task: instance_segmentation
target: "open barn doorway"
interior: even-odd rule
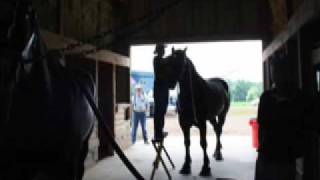
[[[256,117],[257,108],[259,97],[262,92],[262,41],[239,41],[217,42],[209,42],[168,44],[166,50],[166,55],[171,54],[171,48],[182,49],[187,48],[187,54],[194,64],[197,71],[204,79],[215,77],[220,77],[227,81],[231,92],[232,101],[230,110],[224,128],[224,135],[228,135],[251,136],[251,130],[249,124],[249,120]],[[153,127],[152,117],[153,113],[153,81],[154,77],[153,70],[154,44],[136,45],[131,47],[131,82],[132,94],[137,84],[142,85],[147,96],[151,107],[147,117],[151,118],[148,122],[149,134],[153,135],[151,126]],[[177,90],[171,90],[170,94],[166,125],[166,129],[172,136],[183,135],[176,120],[176,109],[175,105],[177,94]],[[212,128],[208,128],[209,135],[213,135]],[[192,134],[196,134],[197,129],[194,129]]]
[[[262,91],[262,41],[256,40],[248,41],[209,42],[187,43],[167,43],[166,55],[170,55],[172,46],[178,49],[188,48],[187,54],[194,64],[197,71],[203,78],[219,77],[224,79],[228,82],[231,93],[232,100],[231,107],[227,116],[223,131],[222,140],[224,161],[216,161],[212,156],[215,149],[216,138],[211,124],[207,123],[207,129],[208,155],[209,155],[212,177],[206,179],[219,179],[253,180],[254,176],[256,155],[256,150],[252,145],[251,128],[249,124],[250,119],[256,118],[258,101],[260,95]],[[150,177],[153,166],[153,162],[156,155],[155,151],[150,143],[153,136],[153,80],[154,76],[153,71],[153,61],[155,44],[132,45],[130,54],[131,62],[131,96],[133,97],[136,86],[142,86],[145,94],[149,102],[149,107],[146,121],[149,144],[144,144],[140,124],[137,130],[137,141],[129,148],[125,152],[131,161],[147,180]],[[191,129],[191,140],[192,174],[189,176],[182,176],[179,171],[183,164],[185,156],[184,140],[183,135],[178,122],[176,107],[177,89],[170,92],[169,106],[166,117],[165,128],[169,135],[164,142],[167,149],[176,166],[176,169],[170,169],[173,179],[177,180],[182,179],[204,179],[198,176],[203,163],[203,154],[200,145],[199,131],[196,127]],[[132,175],[126,170],[121,161],[117,158],[110,158],[99,163],[98,167],[88,172],[87,177],[94,177],[113,179],[133,179]],[[155,179],[166,179],[166,174],[163,168],[160,166],[155,175]]]
[[[238,156],[238,160],[242,160],[246,161],[246,153],[256,151],[252,146],[252,132],[249,124],[250,120],[255,119],[257,115],[257,109],[259,97],[263,90],[262,79],[262,42],[258,40],[254,41],[239,41],[217,42],[179,43],[168,43],[166,49],[165,56],[170,55],[172,47],[179,49],[187,48],[187,54],[194,64],[196,69],[200,75],[205,79],[216,77],[222,78],[227,81],[230,89],[232,100],[231,106],[223,129],[222,142],[224,146],[223,153],[226,152],[225,158],[228,159],[228,153]],[[131,47],[131,81],[132,93],[137,84],[142,85],[148,98],[150,106],[148,113],[147,128],[148,135],[151,139],[153,135],[153,80],[154,76],[153,67],[153,61],[155,44],[148,44],[146,45],[136,45]],[[183,144],[183,134],[180,128],[176,111],[176,106],[177,90],[172,90],[170,93],[168,110],[166,116],[165,131],[169,131],[169,137],[175,144],[179,143],[182,145],[180,156],[184,157]],[[202,155],[199,140],[199,130],[196,128],[192,128],[191,133],[191,152],[194,148],[199,154],[199,159],[202,160]],[[215,146],[215,134],[209,121],[207,127],[209,153],[210,152],[212,156]],[[246,177],[251,177],[254,170],[254,164],[252,160],[250,165],[251,171]],[[231,150],[235,150],[239,151],[233,154]],[[247,155],[252,157],[255,153]],[[139,128],[137,134],[141,134]],[[141,142],[138,146],[143,144],[143,140]],[[229,174],[231,177],[236,175]],[[243,156],[240,158],[241,152]]]

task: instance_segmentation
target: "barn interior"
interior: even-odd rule
[[[271,76],[271,59],[278,54],[285,54],[290,60],[287,68],[292,72],[291,77],[299,88],[316,100],[320,89],[320,70],[319,25],[320,5],[319,0],[178,0],[31,0],[36,11],[42,36],[49,50],[62,50],[66,58],[66,63],[88,71],[94,79],[97,88],[95,93],[98,106],[104,118],[103,119],[112,133],[113,137],[123,150],[127,149],[131,146],[130,133],[130,116],[128,112],[131,106],[130,97],[130,74],[131,70],[130,49],[131,45],[183,42],[261,40],[263,48],[263,60],[261,64],[263,71],[263,90],[271,89],[273,82]],[[320,180],[320,148],[318,115],[312,118],[311,126],[305,132],[305,141],[301,148],[303,149],[303,160],[301,164],[297,164],[297,169],[304,169],[297,174],[297,179],[310,180]],[[116,156],[114,148],[107,138],[101,123],[96,123],[89,142],[89,150],[86,161],[86,169],[89,171],[97,167],[103,159]],[[0,7],[1,21],[6,18],[12,2],[8,0],[3,0]],[[1,32],[1,36],[6,36],[5,32]],[[229,178],[222,174],[221,178]],[[250,167],[253,173],[255,167]],[[98,168],[103,169],[100,165]]]

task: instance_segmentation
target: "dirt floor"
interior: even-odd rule
[[[213,177],[203,178],[197,176],[203,163],[203,159],[201,147],[196,142],[199,138],[199,131],[195,128],[192,129],[191,145],[192,167],[192,175],[188,176],[183,176],[178,173],[184,161],[184,149],[182,133],[179,126],[177,115],[170,111],[166,118],[165,131],[169,131],[169,136],[165,142],[167,150],[173,159],[177,167],[176,169],[169,168],[174,180],[194,180],[209,179],[216,180],[220,179],[241,180],[252,180],[254,175],[256,152],[252,146],[251,133],[251,128],[249,124],[249,120],[256,117],[257,108],[252,106],[232,106],[228,114],[222,137],[223,148],[222,150],[225,160],[221,162],[216,161],[211,157],[214,150],[216,139],[213,130],[208,122],[208,150],[210,157],[210,164]],[[108,179],[113,180],[134,179],[132,175],[125,168],[117,156],[114,156],[99,162],[97,166],[88,170],[85,175],[85,180],[101,180]],[[145,178],[149,179],[152,168],[152,163],[155,157],[155,152],[151,145],[145,145],[141,139],[141,130],[139,126],[138,133],[140,141],[125,151],[126,154],[132,162],[142,174]],[[168,179],[165,173],[161,166],[156,173],[155,180],[159,180]],[[149,139],[151,139],[153,134],[153,119],[148,117],[147,125]]]
[[[208,136],[208,142],[209,142],[207,151],[209,156],[212,175],[211,177],[200,177],[198,174],[200,171],[203,164],[203,151],[198,143],[191,143],[192,170],[192,174],[186,176],[178,173],[184,162],[184,150],[183,140],[178,136],[169,136],[165,141],[165,145],[167,150],[176,166],[175,170],[171,167],[166,157],[163,155],[164,160],[168,166],[172,179],[177,180],[253,180],[254,176],[256,153],[255,149],[252,148],[251,143],[251,137],[247,136],[235,136],[227,135],[229,136],[222,136],[223,148],[222,152],[224,157],[224,161],[217,161],[213,159],[212,154],[214,152],[215,136]],[[129,172],[117,156],[112,156],[114,157],[107,158],[99,162],[95,167],[88,170],[85,175],[84,180],[130,180],[134,178]],[[145,179],[150,179],[153,167],[153,162],[156,156],[155,151],[151,145],[145,145],[141,140],[129,148],[125,152],[128,157]],[[154,180],[164,180],[168,179],[161,164],[156,172]],[[191,142],[196,142],[199,137],[197,136],[191,136]]]
[[[230,110],[227,116],[225,124],[223,130],[223,135],[251,136],[251,127],[249,124],[250,119],[252,118],[256,118],[257,114],[257,107],[253,106],[231,106]],[[166,118],[165,127],[165,131],[169,132],[169,136],[183,136],[182,132],[179,125],[177,115],[173,112],[168,112]],[[147,130],[149,138],[149,139],[152,138],[153,132],[153,118],[148,118],[147,123]],[[208,121],[207,127],[207,131],[208,135],[214,135],[214,132],[212,127],[210,123]],[[191,131],[191,135],[197,135],[199,134],[199,130],[197,128],[193,127]],[[140,126],[137,132],[140,139],[141,137],[141,131]]]

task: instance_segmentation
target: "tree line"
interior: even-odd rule
[[[231,94],[232,102],[249,102],[259,98],[263,91],[263,87],[262,82],[253,82],[245,80],[237,80],[233,81],[231,80],[227,80],[227,82],[229,86]]]

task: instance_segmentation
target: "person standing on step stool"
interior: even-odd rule
[[[132,104],[133,102],[133,113],[132,130],[131,134],[132,138],[132,144],[135,144],[136,140],[136,134],[139,122],[140,122],[143,135],[144,143],[147,144],[148,144],[148,137],[146,127],[146,113],[148,106],[147,98],[146,97],[144,93],[142,85],[137,84],[135,88],[135,94],[133,97]]]
[[[154,116],[154,141],[158,142],[162,141],[164,137],[166,137],[168,133],[167,132],[163,132],[164,124],[164,118],[167,110],[169,95],[169,87],[167,77],[165,76],[166,66],[166,59],[164,58],[165,50],[166,46],[163,44],[157,44],[154,53],[156,55],[153,60],[154,72],[155,79],[154,80],[154,103],[155,107]]]

